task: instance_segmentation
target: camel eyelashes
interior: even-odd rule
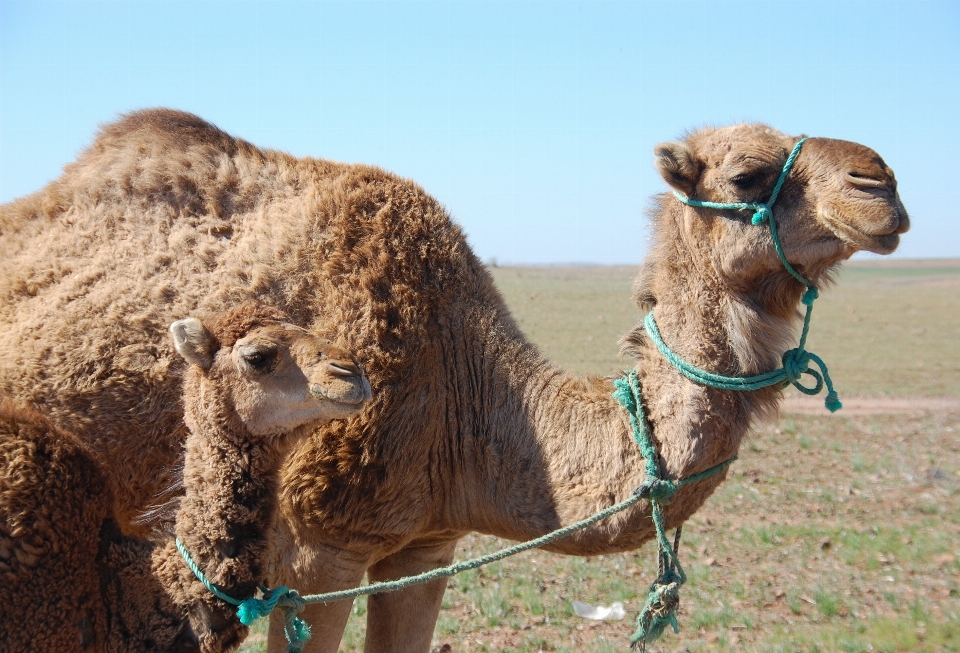
[[[734,185],[741,189],[748,189],[756,185],[759,176],[755,173],[739,173],[730,180]]]
[[[246,363],[256,370],[262,370],[267,368],[272,359],[272,357],[261,351],[253,350],[255,351],[241,352],[241,356]]]
[[[269,368],[278,355],[277,348],[269,343],[262,342],[258,343],[241,345],[237,347],[237,352],[240,358],[248,365],[255,370],[259,371],[263,371]]]

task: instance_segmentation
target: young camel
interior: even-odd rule
[[[53,426],[40,414],[0,399],[0,606],[0,648],[9,653],[36,651],[74,653],[99,651],[105,653],[198,652],[197,640],[186,619],[153,573],[152,558],[155,546],[145,541],[122,536],[113,518],[113,501],[103,467],[78,438]]]
[[[102,651],[112,653],[189,652],[216,653],[234,649],[246,634],[232,607],[211,594],[193,575],[170,538],[161,546],[121,535],[112,517],[113,503],[101,465],[72,434],[59,430],[37,413],[3,400],[0,407],[0,603],[4,606],[0,637],[8,651]],[[210,580],[240,600],[250,597],[265,578],[270,530],[276,511],[278,466],[289,447],[316,425],[356,415],[370,398],[370,385],[350,353],[288,322],[283,312],[251,303],[210,320],[209,329],[192,317],[171,325],[176,350],[191,364],[184,383],[185,420],[189,428],[183,471],[185,494],[179,501],[175,531]]]
[[[355,586],[366,572],[375,581],[426,570],[451,560],[458,538],[475,530],[515,539],[532,537],[608,506],[641,483],[643,464],[609,380],[570,376],[546,361],[522,335],[485,269],[442,207],[415,184],[378,169],[263,151],[187,113],[151,109],[104,128],[95,143],[50,186],[0,209],[0,301],[0,388],[74,428],[111,462],[112,482],[123,488],[120,521],[126,530],[171,478],[157,471],[171,468],[184,436],[176,382],[180,362],[171,348],[152,345],[176,316],[213,312],[259,296],[318,334],[343,343],[368,365],[376,398],[361,416],[321,428],[294,449],[281,475],[281,503],[271,585],[286,583],[307,594]],[[774,253],[768,228],[751,225],[749,214],[690,207],[664,195],[653,213],[653,247],[637,278],[637,303],[654,309],[664,340],[689,362],[720,374],[740,375],[771,370],[794,341],[801,284],[787,274]],[[821,286],[840,262],[860,250],[891,253],[909,224],[892,172],[874,151],[853,143],[813,137],[805,143],[774,209],[786,256],[808,278]],[[664,473],[679,478],[714,465],[734,453],[756,416],[776,412],[779,389],[737,394],[695,386],[670,367],[639,330],[626,337],[625,349],[635,357]],[[795,139],[759,124],[700,131],[657,149],[658,167],[669,184],[694,198],[717,201],[766,200]],[[376,652],[428,650],[445,583],[438,582],[370,598],[366,647]],[[558,552],[586,555],[634,549],[652,536],[648,506],[644,504],[549,547]],[[350,611],[349,601],[307,608],[314,651],[334,651]],[[666,509],[669,526],[692,514],[723,478],[716,477],[682,489]],[[281,650],[284,638],[272,632],[271,650]]]
[[[319,425],[356,415],[371,398],[370,385],[357,361],[345,350],[289,322],[284,312],[251,303],[207,321],[208,326],[194,317],[174,322],[170,329],[177,352],[190,364],[184,379],[184,419],[189,429],[183,475],[184,491],[176,518],[176,535],[207,578],[228,595],[238,600],[249,599],[266,579],[271,530],[278,503],[278,478],[280,465],[289,448]],[[169,542],[160,557],[157,572],[178,605],[185,609],[204,653],[233,650],[246,635],[247,629],[236,619],[237,608],[214,596],[186,566],[174,544]]]

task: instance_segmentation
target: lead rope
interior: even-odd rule
[[[300,653],[311,635],[309,626],[296,615],[304,609],[306,603],[295,590],[291,590],[285,586],[269,589],[262,585],[260,586],[261,598],[251,597],[244,600],[238,600],[220,590],[205,576],[188,552],[179,537],[175,537],[175,544],[182,557],[195,576],[209,591],[222,600],[237,607],[237,616],[242,624],[249,626],[260,617],[269,615],[276,606],[283,611],[285,636],[288,642],[287,653]]]
[[[642,651],[646,641],[651,641],[661,634],[667,623],[678,629],[674,614],[678,603],[678,589],[686,578],[677,558],[679,543],[679,528],[674,549],[667,543],[663,521],[662,503],[670,499],[679,488],[723,472],[736,460],[736,456],[691,477],[677,480],[661,479],[656,451],[650,439],[639,392],[639,384],[635,370],[614,381],[615,389],[613,396],[628,412],[634,438],[645,460],[645,480],[628,498],[589,517],[536,538],[487,555],[400,579],[380,582],[345,590],[302,596],[284,586],[271,590],[261,585],[262,598],[250,598],[241,601],[226,594],[209,581],[178,538],[176,542],[177,549],[195,576],[217,597],[238,608],[237,614],[242,624],[249,625],[259,617],[268,615],[276,607],[283,609],[288,653],[300,653],[310,635],[309,627],[296,616],[307,604],[332,602],[373,594],[399,590],[411,586],[458,574],[552,542],[626,509],[644,499],[650,500],[658,544],[659,574],[648,595],[647,604],[638,618],[639,629],[632,639],[632,646],[640,646]]]
[[[662,505],[671,498],[679,487],[714,475],[724,471],[737,459],[736,455],[724,462],[698,474],[679,481],[671,481],[662,478],[659,467],[657,451],[652,441],[642,402],[642,396],[636,371],[631,371],[623,377],[616,379],[614,397],[628,412],[634,438],[645,460],[645,482],[635,490],[635,496],[648,498],[651,504],[651,516],[655,527],[657,543],[658,576],[650,587],[645,604],[637,619],[637,628],[631,639],[631,648],[638,648],[642,653],[646,648],[646,644],[660,637],[668,625],[678,634],[679,628],[676,616],[680,597],[678,592],[687,579],[678,557],[681,532],[681,527],[677,527],[672,547],[667,538]]]
[[[817,395],[826,384],[827,391],[825,406],[831,413],[841,409],[842,405],[835,390],[826,365],[821,358],[805,349],[814,302],[819,296],[818,289],[807,279],[798,273],[786,258],[778,233],[772,208],[797,157],[806,138],[802,138],[796,143],[785,163],[768,202],[717,203],[688,198],[674,190],[674,195],[679,201],[690,206],[724,210],[753,210],[752,225],[769,224],[772,240],[779,259],[788,273],[804,285],[806,289],[800,301],[806,306],[802,331],[798,346],[784,353],[782,359],[783,368],[750,377],[729,377],[711,373],[696,367],[684,361],[666,345],[659,332],[652,311],[648,313],[644,321],[645,328],[662,354],[685,376],[695,382],[719,389],[734,390],[753,390],[778,384],[786,387],[791,384],[804,394]],[[814,381],[814,387],[806,387],[798,381],[803,374],[810,375]],[[819,372],[810,368],[811,362],[819,367]]]

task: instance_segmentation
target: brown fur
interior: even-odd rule
[[[152,651],[197,652],[197,641],[178,610],[153,575],[151,567],[152,544],[122,536],[112,517],[113,501],[101,466],[83,444],[67,432],[58,429],[38,414],[5,400],[0,401],[0,603],[3,607],[0,634],[3,650],[12,653],[31,651],[137,653]]]
[[[102,131],[98,140],[47,189],[3,207],[0,217],[0,256],[11,263],[0,270],[0,388],[32,403],[59,422],[72,424],[111,461],[113,481],[124,489],[123,526],[171,480],[155,471],[169,466],[183,437],[175,380],[182,369],[161,334],[172,318],[257,298],[289,313],[294,320],[350,348],[368,369],[376,400],[360,417],[324,427],[295,451],[284,470],[274,578],[309,593],[355,585],[366,572],[376,580],[430,568],[452,559],[457,540],[472,529],[516,539],[532,537],[610,505],[642,482],[642,465],[622,410],[610,399],[611,381],[569,376],[546,361],[519,331],[488,275],[442,207],[413,183],[368,166],[353,166],[259,150],[183,113],[158,110],[134,114]],[[749,225],[749,215],[692,209],[664,196],[654,217],[655,244],[637,284],[639,300],[654,305],[665,339],[690,361],[727,374],[771,370],[794,336],[800,287],[779,267],[766,230]],[[874,152],[856,144],[817,138],[807,142],[775,208],[788,256],[816,281],[859,248],[888,253],[908,224],[890,172]],[[678,477],[707,468],[734,453],[755,416],[775,411],[779,391],[735,395],[698,387],[671,370],[637,330],[625,342],[635,356],[666,473]],[[764,126],[745,125],[693,133],[680,148],[669,146],[668,181],[706,200],[763,199],[795,140]],[[445,583],[438,582],[369,600],[367,648],[372,651],[427,650]],[[550,547],[573,555],[633,549],[652,536],[648,507],[638,507]],[[315,629],[314,650],[334,651],[351,606],[343,602],[307,610]],[[698,508],[722,479],[717,478],[684,490],[668,507],[668,523],[677,524]],[[752,188],[740,189],[731,179],[747,172],[757,178]]]
[[[285,315],[276,309],[251,303],[207,320],[207,332],[196,339],[204,347],[211,341],[219,343],[209,365],[190,365],[184,384],[185,421],[189,427],[184,468],[184,493],[176,518],[176,533],[211,582],[238,599],[249,598],[266,579],[270,533],[278,503],[277,485],[281,462],[288,449],[318,425],[357,414],[370,398],[370,388],[358,363],[348,352],[300,328],[284,322]],[[232,650],[248,631],[235,616],[236,608],[217,598],[193,576],[170,541],[160,556],[159,573],[175,600],[188,614],[204,653]],[[179,340],[178,350],[201,360],[184,340]],[[267,353],[254,368],[244,356]],[[275,414],[282,418],[279,426],[270,420]],[[292,423],[287,416],[297,415]]]

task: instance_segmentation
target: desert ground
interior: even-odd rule
[[[670,632],[647,650],[668,652],[729,651],[793,653],[960,651],[960,260],[873,260],[847,262],[834,286],[817,301],[808,348],[826,361],[845,408],[832,416],[823,407],[823,399],[788,390],[779,420],[759,426],[745,443],[726,483],[685,527],[680,557],[690,579],[682,592],[679,635]],[[635,619],[656,572],[653,542],[624,555],[572,558],[536,551],[451,579],[434,638],[434,651],[522,651],[607,652],[627,650]],[[631,363],[618,358],[618,338],[641,318],[630,296],[635,267],[493,267],[491,271],[525,333],[556,363],[582,373],[616,375]],[[628,616],[621,621],[591,621],[574,615],[572,599],[600,606],[622,601]],[[359,599],[341,646],[343,652],[362,651],[365,599]],[[496,538],[474,535],[464,539],[457,559],[473,557],[510,544]],[[257,625],[242,651],[265,651],[265,622]]]

